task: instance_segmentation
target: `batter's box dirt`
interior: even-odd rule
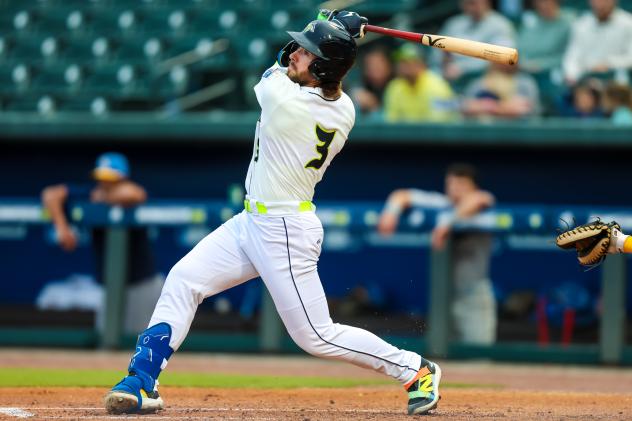
[[[161,388],[167,408],[155,415],[143,415],[113,416],[105,413],[101,406],[101,400],[105,391],[97,388],[2,388],[0,392],[0,407],[17,409],[24,412],[21,419],[92,420],[131,419],[210,420],[395,420],[412,420],[405,414],[406,398],[400,388],[379,386],[370,388],[277,390]],[[567,392],[512,391],[488,389],[447,389],[442,392],[442,399],[438,409],[425,419],[454,421],[477,420],[622,420],[629,419],[629,410],[632,406],[632,395]],[[18,415],[0,414],[1,419],[18,419]]]

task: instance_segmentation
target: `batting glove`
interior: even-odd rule
[[[367,18],[359,15],[358,13],[344,10],[340,11],[336,10],[321,9],[317,19],[322,20],[331,20],[340,23],[350,34],[354,38],[362,38],[364,35],[364,26],[369,23]]]

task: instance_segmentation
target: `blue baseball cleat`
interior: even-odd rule
[[[421,415],[426,414],[437,407],[438,400],[440,399],[439,390],[439,385],[441,377],[441,370],[438,365],[429,361],[425,361],[426,364],[422,366],[412,381],[405,385],[405,388],[408,393],[409,398],[408,405],[408,415]]]
[[[131,373],[111,389],[105,397],[104,402],[106,410],[109,414],[150,413],[154,413],[164,408],[164,403],[157,390],[158,382],[155,382],[151,392],[147,392],[143,386],[143,379]]]

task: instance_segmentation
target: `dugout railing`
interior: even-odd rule
[[[106,313],[104,334],[99,338],[94,331],[59,331],[13,328],[0,328],[0,345],[98,346],[113,349],[134,340],[122,334],[123,289],[127,270],[128,228],[135,226],[174,226],[203,225],[211,228],[217,226],[241,210],[222,201],[193,203],[153,202],[131,209],[73,202],[68,208],[70,219],[74,225],[106,227],[106,253],[103,277],[106,287]],[[627,258],[622,255],[608,257],[600,270],[602,305],[598,345],[544,346],[526,343],[501,343],[487,347],[468,346],[452,343],[449,336],[450,281],[451,257],[447,247],[443,252],[431,252],[428,266],[430,282],[429,304],[427,317],[429,329],[425,336],[408,342],[413,343],[427,354],[442,357],[478,357],[505,360],[512,360],[632,364],[632,349],[625,344]],[[542,206],[510,206],[489,210],[464,223],[455,226],[455,230],[481,230],[494,232],[498,235],[523,234],[554,238],[561,221],[570,217],[579,222],[586,221],[595,216],[618,220],[626,230],[632,229],[632,214],[624,209],[587,207]],[[191,349],[259,351],[275,352],[288,351],[288,340],[269,296],[264,287],[258,335],[235,336],[193,333],[188,345]],[[344,229],[357,234],[374,231],[382,204],[373,202],[329,202],[319,204],[317,211],[325,229]],[[51,224],[48,216],[37,200],[0,200],[0,224],[36,225]],[[417,208],[402,221],[401,230],[416,232],[430,231],[442,213],[435,210]]]

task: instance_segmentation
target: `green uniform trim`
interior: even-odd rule
[[[312,202],[308,201],[303,201],[298,204],[297,210],[300,212],[308,212],[316,210],[316,206]],[[268,210],[264,203],[260,202],[255,202],[257,213],[262,214],[267,214]],[[244,207],[247,212],[252,213],[253,211],[250,201],[244,199]]]
[[[267,213],[267,209],[265,205],[264,204],[260,202],[256,202],[256,204],[257,212],[260,214],[265,214]]]

